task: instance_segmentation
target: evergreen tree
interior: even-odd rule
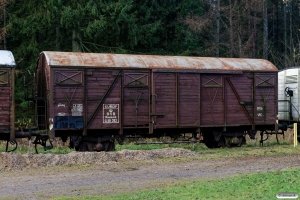
[[[8,5],[14,1],[12,0],[0,0],[0,23],[1,21],[0,30],[0,44],[0,49],[6,49],[6,38],[7,30],[10,25],[11,24],[7,23],[7,8],[6,10],[7,5]]]
[[[28,70],[33,72],[36,65],[36,60],[40,52],[45,51],[73,51],[96,52],[123,53],[164,54],[177,55],[200,55],[202,38],[199,34],[195,34],[183,23],[183,19],[188,15],[200,15],[203,11],[202,4],[202,0],[146,0],[142,1],[126,0],[71,0],[67,1],[61,0],[49,0],[45,1],[29,0],[25,2],[20,0],[16,0],[8,8],[11,14],[9,20],[11,24],[8,40],[8,46],[13,52],[17,62],[16,95],[17,116],[22,116],[27,108],[28,104],[23,101],[23,76]]]

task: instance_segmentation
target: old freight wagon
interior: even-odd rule
[[[161,56],[94,53],[57,52],[47,52],[40,53],[37,66],[36,79],[36,100],[39,129],[49,129],[51,138],[58,137],[65,139],[70,136],[75,147],[79,150],[111,150],[115,147],[113,142],[115,138],[121,143],[125,135],[137,135],[149,137],[157,137],[163,135],[175,136],[182,133],[191,133],[210,147],[229,145],[242,145],[245,141],[245,135],[249,133],[252,138],[258,130],[274,130],[277,112],[277,68],[268,61],[259,59],[216,58],[204,57]]]
[[[287,127],[293,127],[295,122],[296,124],[297,122],[298,142],[300,142],[300,102],[300,70],[299,66],[295,66],[295,67],[288,68],[280,71],[278,74],[278,119],[280,123],[281,124]]]
[[[13,142],[15,139],[15,127],[14,122],[15,124],[14,105],[14,74],[15,62],[13,54],[9,51],[5,50],[0,50],[0,106],[0,140],[5,140]]]

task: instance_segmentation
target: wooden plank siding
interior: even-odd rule
[[[160,116],[156,116],[155,119],[155,128],[162,128],[170,126],[176,127],[176,74],[174,73],[154,73],[154,79],[153,77],[154,82],[153,84],[154,89],[155,105],[155,109],[153,113],[157,115],[162,115]]]
[[[15,106],[14,99],[14,68],[12,68],[4,67],[2,70],[0,66],[1,75],[0,76],[0,138],[3,139],[10,139],[10,141],[14,141],[15,139],[14,130],[15,132],[15,121],[14,104]],[[10,135],[9,137],[8,135],[8,131]]]
[[[223,76],[218,74],[214,75],[208,74],[201,74],[201,100],[200,98],[201,104],[201,125],[204,126],[213,126],[224,125],[224,96],[223,92],[224,84]]]
[[[150,72],[143,70],[124,70],[123,75],[123,100],[122,98],[124,116],[123,114],[123,123],[124,127],[141,127],[145,128],[149,127],[149,123],[150,121],[149,117],[150,95]]]
[[[233,126],[259,124],[271,124],[275,121],[276,105],[276,88],[271,85],[276,85],[271,76],[277,77],[275,73],[268,75],[263,73],[259,74],[247,72],[240,74],[213,74],[193,73],[163,72],[152,72],[148,70],[122,70],[121,75],[117,79],[117,74],[121,71],[118,69],[101,69],[103,68],[91,69],[87,68],[83,77],[73,76],[78,79],[78,84],[72,85],[74,80],[70,80],[64,81],[64,84],[55,84],[53,88],[54,100],[53,106],[55,115],[65,115],[70,116],[74,115],[72,109],[75,103],[82,105],[82,112],[78,114],[85,117],[86,123],[90,122],[87,128],[93,130],[131,128],[150,128],[149,124],[154,118],[154,129],[169,128],[182,128],[187,127],[192,128],[222,126]],[[104,123],[106,112],[103,108],[104,103],[104,105],[115,104],[119,105],[117,117],[118,117],[118,123]],[[63,80],[62,71],[58,72],[60,77],[55,81]],[[95,111],[107,92],[107,95],[100,106],[97,112]],[[150,118],[151,114],[155,117]],[[96,112],[93,118],[90,118]],[[152,96],[153,102],[150,101]],[[70,72],[68,76],[72,76]],[[0,123],[4,120],[0,119]]]
[[[226,92],[226,125],[251,125],[253,122],[253,80],[249,75],[248,73],[245,73],[241,75],[232,76],[228,76],[225,82]]]
[[[11,89],[9,85],[0,85],[0,120],[0,129],[1,127],[2,126],[6,128],[10,125],[10,107],[11,103],[10,100],[11,93]]]
[[[181,131],[206,133],[228,131],[240,131],[240,133],[253,129],[257,126],[271,128],[275,126],[277,111],[277,68],[267,60],[254,59],[195,57],[173,56],[143,55],[62,52],[42,52],[38,61],[36,82],[37,86],[38,108],[38,121],[40,129],[49,127],[51,138],[56,136],[77,134],[98,136],[102,134],[105,136],[117,134],[151,134],[155,137],[161,134],[181,133]],[[73,130],[63,132],[70,127],[63,124],[78,123],[76,126],[72,126]],[[0,113],[8,112],[0,106]],[[55,124],[55,120],[63,125],[62,126]]]
[[[121,99],[121,93],[120,95],[121,85],[121,78],[117,76],[120,70],[95,69],[89,69],[90,73],[85,76],[86,80],[86,95],[87,101],[85,106],[87,110],[86,117],[88,122],[90,119],[90,123],[87,129],[110,129],[112,128],[117,129],[120,127],[119,123],[103,123],[104,119],[105,112],[103,108],[103,104],[119,104]],[[103,101],[95,115],[93,119],[91,119],[92,114],[95,112],[101,101],[104,97],[107,93],[107,97]],[[115,79],[117,79],[115,84],[112,85]],[[109,93],[108,91],[111,86],[111,90]],[[117,116],[120,121],[120,117],[118,114]]]
[[[16,63],[13,55],[11,51],[4,50],[0,50],[0,139],[15,141],[15,99],[14,95],[15,87],[15,78],[14,80],[15,72],[15,67]]]
[[[254,85],[255,105],[254,112],[255,124],[268,124],[273,123],[276,119],[276,115],[273,114],[278,112],[277,111],[277,80],[278,82],[277,74],[273,73],[266,74],[264,73],[256,73],[254,77]]]
[[[200,79],[200,75],[198,74],[187,74],[179,73],[178,76],[177,86],[178,88],[178,121],[178,126],[199,126],[200,124],[200,98],[199,100],[200,92],[200,84],[199,86]]]

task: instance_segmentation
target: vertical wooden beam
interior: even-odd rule
[[[124,85],[124,78],[123,80],[124,75],[124,71],[123,70],[120,78],[121,79],[120,92],[120,98],[121,96],[120,102],[120,106],[119,111],[122,113],[119,113],[120,119],[120,126],[119,135],[122,135],[123,133],[123,127],[124,115],[123,117],[124,110],[123,106],[124,94],[123,95],[124,91],[123,89]]]
[[[11,94],[10,103],[10,141],[15,141],[15,98],[14,94],[15,88],[15,82],[14,77],[15,71],[13,67],[10,72],[10,85],[11,91],[10,89]]]
[[[199,100],[199,106],[198,104],[199,108],[199,128],[201,125],[201,74],[199,74],[199,80],[198,85],[199,83],[199,92],[198,90],[199,96],[198,94],[199,98],[198,96],[199,99],[198,102]]]
[[[176,126],[180,125],[179,124],[179,90],[178,83],[179,85],[178,77],[178,73],[175,73],[175,81],[176,87],[175,85],[176,89],[176,95],[175,93],[176,99],[176,112],[175,116],[176,114],[175,118],[176,116],[175,122],[176,120]]]
[[[152,69],[150,72],[150,95],[149,102],[150,100],[149,107],[149,133],[152,134],[154,130],[154,119],[156,117],[151,114],[155,113],[155,93],[154,86],[155,88],[154,83],[154,74]]]
[[[55,74],[54,73],[54,69],[49,66],[48,68],[49,72],[47,72],[46,64],[47,63],[43,62],[44,75],[45,81],[42,82],[46,84],[47,91],[44,98],[45,104],[44,120],[45,120],[46,129],[50,130],[50,139],[54,139],[55,138],[54,121],[55,114],[54,113],[54,78]],[[50,80],[46,81],[48,76]],[[48,123],[49,127],[47,127],[47,125]],[[49,76],[46,74],[49,73]]]
[[[252,130],[255,130],[256,119],[255,114],[256,103],[255,100],[255,73],[253,72],[250,73],[252,77],[252,87],[251,85],[252,89],[252,94],[253,110],[253,119]]]
[[[83,132],[83,136],[87,135],[87,111],[88,105],[87,90],[87,79],[86,81],[87,77],[86,79],[87,75],[87,69],[84,69],[84,74],[83,78],[84,78],[83,82],[84,86],[83,85],[84,93],[84,100],[83,98],[84,104],[84,108],[83,106],[84,112],[84,121]]]
[[[224,108],[223,106],[224,114],[223,112],[224,116],[224,124],[223,131],[226,131],[227,119],[227,114],[226,116],[227,112],[227,103],[226,94],[227,94],[226,92],[225,81],[223,76],[222,80],[223,84],[222,82],[223,88],[223,104]]]

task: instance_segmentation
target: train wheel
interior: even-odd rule
[[[225,137],[225,146],[228,147],[240,147],[244,144],[246,144],[246,140],[244,136],[240,136],[242,137]]]
[[[115,146],[113,141],[107,141],[102,143],[103,147],[103,150],[106,151],[114,151],[115,150]]]
[[[204,138],[204,141],[203,141],[208,148],[216,148],[218,143],[216,142],[214,136],[212,132],[207,132],[209,133],[205,133],[203,134]]]
[[[246,144],[246,139],[243,135],[242,137],[237,138],[239,139],[239,142],[237,146],[240,147],[245,144]]]

